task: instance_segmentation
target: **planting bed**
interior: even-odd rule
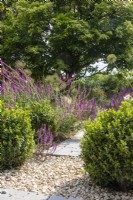
[[[87,174],[84,174],[83,165],[83,161],[78,157],[61,156],[61,157],[52,156],[48,156],[44,159],[39,159],[33,158],[27,161],[21,168],[14,170],[15,169],[10,170],[6,170],[6,171],[0,174],[0,188],[11,188],[18,189],[26,191],[32,191],[40,193],[44,193],[46,195],[62,195],[66,197],[76,197],[83,200],[133,200],[133,192],[118,192],[110,190],[104,189],[100,187],[94,185]]]

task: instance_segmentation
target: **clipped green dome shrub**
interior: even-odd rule
[[[113,110],[113,109],[102,111],[97,118],[93,121],[89,121],[85,123],[85,129],[86,131],[82,140],[81,146],[82,150],[82,157],[84,161],[85,165],[85,169],[96,183],[103,186],[116,185],[120,187],[121,189],[126,188],[133,185],[133,101],[128,101],[123,102],[118,111]]]
[[[0,101],[0,168],[1,170],[19,166],[24,163],[25,160],[32,155],[32,153],[34,146],[34,131],[32,130],[31,123],[30,115],[29,111],[26,111],[19,108],[6,108],[3,103],[4,102]]]

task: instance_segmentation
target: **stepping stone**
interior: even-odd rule
[[[58,156],[80,156],[81,152],[80,146],[81,138],[83,137],[84,131],[80,131],[70,139],[68,139],[58,145],[57,146],[55,151],[51,153],[48,154],[50,154]]]
[[[70,140],[66,141],[65,140],[65,144],[63,143],[58,146],[57,147],[54,153],[53,154],[53,155],[62,156],[79,156],[81,152],[80,145],[80,141],[77,142],[76,140],[76,143],[74,139],[74,141]]]
[[[0,188],[0,200],[48,200],[49,198],[50,197],[42,194],[38,194],[33,192],[28,192],[12,189],[4,189]]]
[[[71,198],[67,198],[60,196],[53,196],[48,199],[49,200],[78,200],[80,199],[69,197]]]
[[[47,196],[42,194],[38,194],[34,192],[28,192],[12,189],[4,189],[0,188],[0,200],[81,200],[79,199],[71,197],[67,198],[66,198],[62,196],[58,196],[54,195],[50,197],[51,196]]]
[[[83,130],[81,131],[80,131],[75,135],[71,138],[73,139],[77,139],[81,140],[81,138],[82,138],[84,134],[84,130]]]

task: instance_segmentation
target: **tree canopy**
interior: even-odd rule
[[[31,69],[33,76],[36,78],[49,74],[65,72],[70,78],[75,74],[76,77],[82,77],[86,71],[93,72],[96,70],[92,65],[100,59],[108,63],[107,71],[111,71],[114,67],[118,69],[133,69],[133,3],[129,1],[124,1],[78,0],[42,0],[38,1],[34,0],[11,0],[9,1],[3,0],[0,2],[1,14],[1,20],[0,25],[1,29],[1,37],[0,53],[3,60],[8,63],[14,64],[20,61],[24,62],[26,68]]]

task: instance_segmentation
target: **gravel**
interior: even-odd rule
[[[111,190],[104,189],[100,187],[93,184],[89,176],[90,175],[85,174],[83,167],[83,162],[80,157],[75,157],[63,156],[59,157],[53,156],[48,156],[44,159],[40,158],[33,158],[27,161],[21,168],[17,169],[6,170],[0,173],[0,188],[7,188],[5,189],[11,188],[26,191],[32,192],[43,193],[46,195],[61,195],[65,197],[76,197],[83,200],[133,200],[133,191],[127,192],[129,193],[123,192],[119,192]]]

